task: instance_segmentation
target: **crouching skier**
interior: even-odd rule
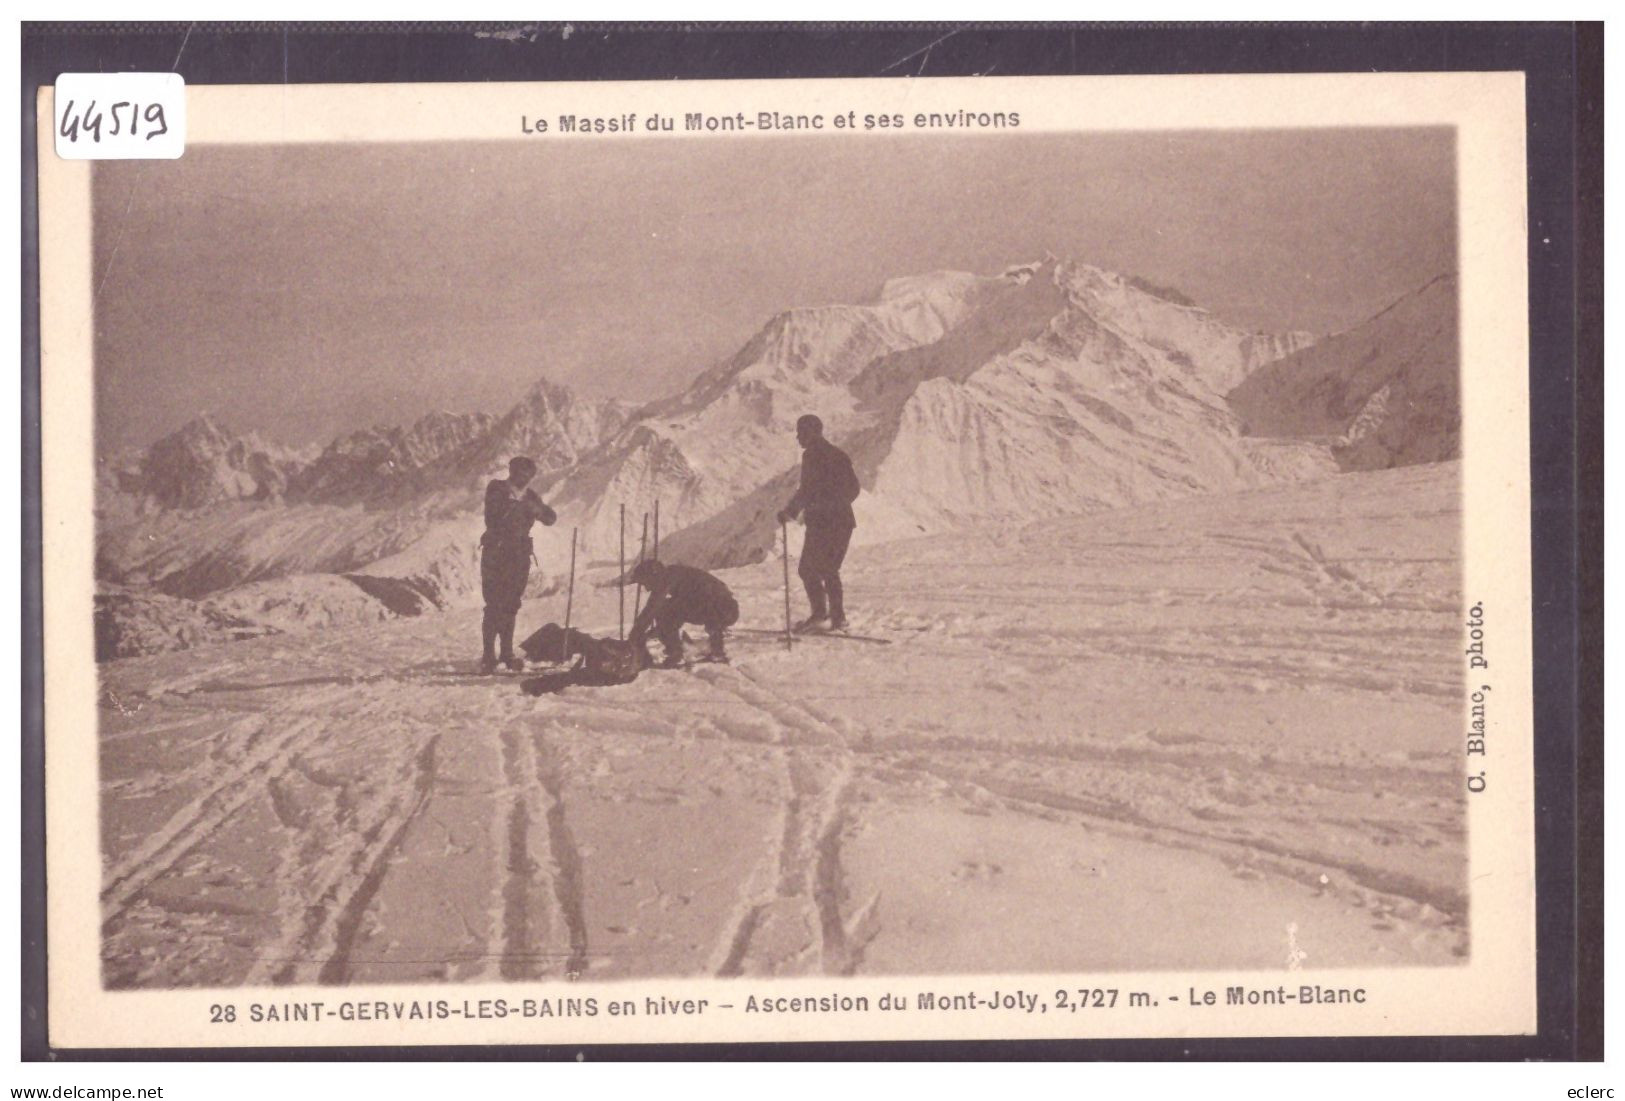
[[[537,521],[550,526],[557,520],[556,514],[533,490],[526,488],[538,470],[534,461],[520,455],[509,460],[510,477],[489,482],[484,501],[485,530],[481,539],[480,569],[483,601],[481,672],[494,673],[499,661],[515,671],[523,670],[525,663],[512,652],[515,622],[526,588],[532,556],[531,525]],[[500,657],[494,650],[500,638]]]
[[[664,667],[675,667],[682,663],[682,625],[689,623],[704,626],[711,644],[706,660],[727,661],[723,632],[739,620],[739,606],[727,585],[706,571],[683,565],[667,564],[651,559],[639,564],[630,575],[632,581],[650,590],[648,603],[636,619],[630,635],[632,644],[647,656],[645,640],[651,628],[665,650]]]

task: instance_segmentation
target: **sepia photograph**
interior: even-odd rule
[[[707,980],[708,1012],[806,1019],[874,1010],[890,991],[917,1017],[1001,1011],[1027,1016],[1275,1008],[1244,1030],[1303,1031],[1321,1005],[1359,1014],[1381,972],[1448,984],[1484,959],[1484,921],[1525,916],[1477,894],[1475,820],[1486,743],[1527,756],[1515,692],[1517,588],[1471,588],[1463,395],[1492,392],[1464,358],[1463,150],[1454,124],[1045,126],[1046,99],[921,107],[905,95],[796,98],[712,89],[741,110],[612,109],[583,95],[509,89],[500,138],[189,142],[181,158],[87,163],[88,409],[94,486],[78,486],[95,573],[83,596],[86,792],[94,782],[94,979],[102,994],[206,992],[216,1023],[318,1023],[343,1007],[388,1019],[445,1018],[474,989],[540,1018],[605,1017],[619,995],[658,1016],[666,980]],[[345,1000],[384,985],[392,1002]]]
[[[150,164],[97,165],[97,624],[104,862],[104,977],[109,986],[700,974],[834,974],[1316,964],[1452,963],[1466,956],[1460,556],[1459,421],[1452,140],[1422,131],[893,140],[868,146],[784,141],[767,156],[732,143],[541,149],[510,145],[194,149],[149,189]]]

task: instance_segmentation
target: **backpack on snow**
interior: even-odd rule
[[[520,648],[531,661],[562,662],[567,655],[579,659],[580,683],[611,684],[629,683],[635,679],[642,666],[638,649],[630,642],[611,639],[598,639],[572,628],[567,631],[556,623],[548,623],[520,643]]]

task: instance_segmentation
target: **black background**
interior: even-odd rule
[[[512,39],[477,38],[475,31],[514,30],[514,24],[23,24],[21,73],[23,414],[22,1051],[24,1059],[577,1059],[1115,1059],[1270,1060],[1295,1059],[1600,1059],[1602,1055],[1602,32],[1600,24],[734,24],[577,24],[566,37],[560,24],[541,24]],[[288,1049],[54,1051],[47,1046],[39,490],[38,240],[34,108],[37,89],[63,72],[178,71],[188,83],[310,83],[931,76],[1453,70],[1522,70],[1526,73],[1530,280],[1533,596],[1537,843],[1539,1025],[1534,1037],[965,1042]]]

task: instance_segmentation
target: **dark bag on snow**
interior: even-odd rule
[[[562,662],[567,656],[581,659],[577,683],[606,684],[628,683],[635,679],[641,667],[637,648],[632,643],[613,639],[598,639],[572,628],[568,630],[550,622],[520,643],[520,648],[531,661]]]
[[[636,647],[627,641],[605,639],[597,641],[584,651],[584,671],[600,683],[622,684],[634,681],[643,663]]]

